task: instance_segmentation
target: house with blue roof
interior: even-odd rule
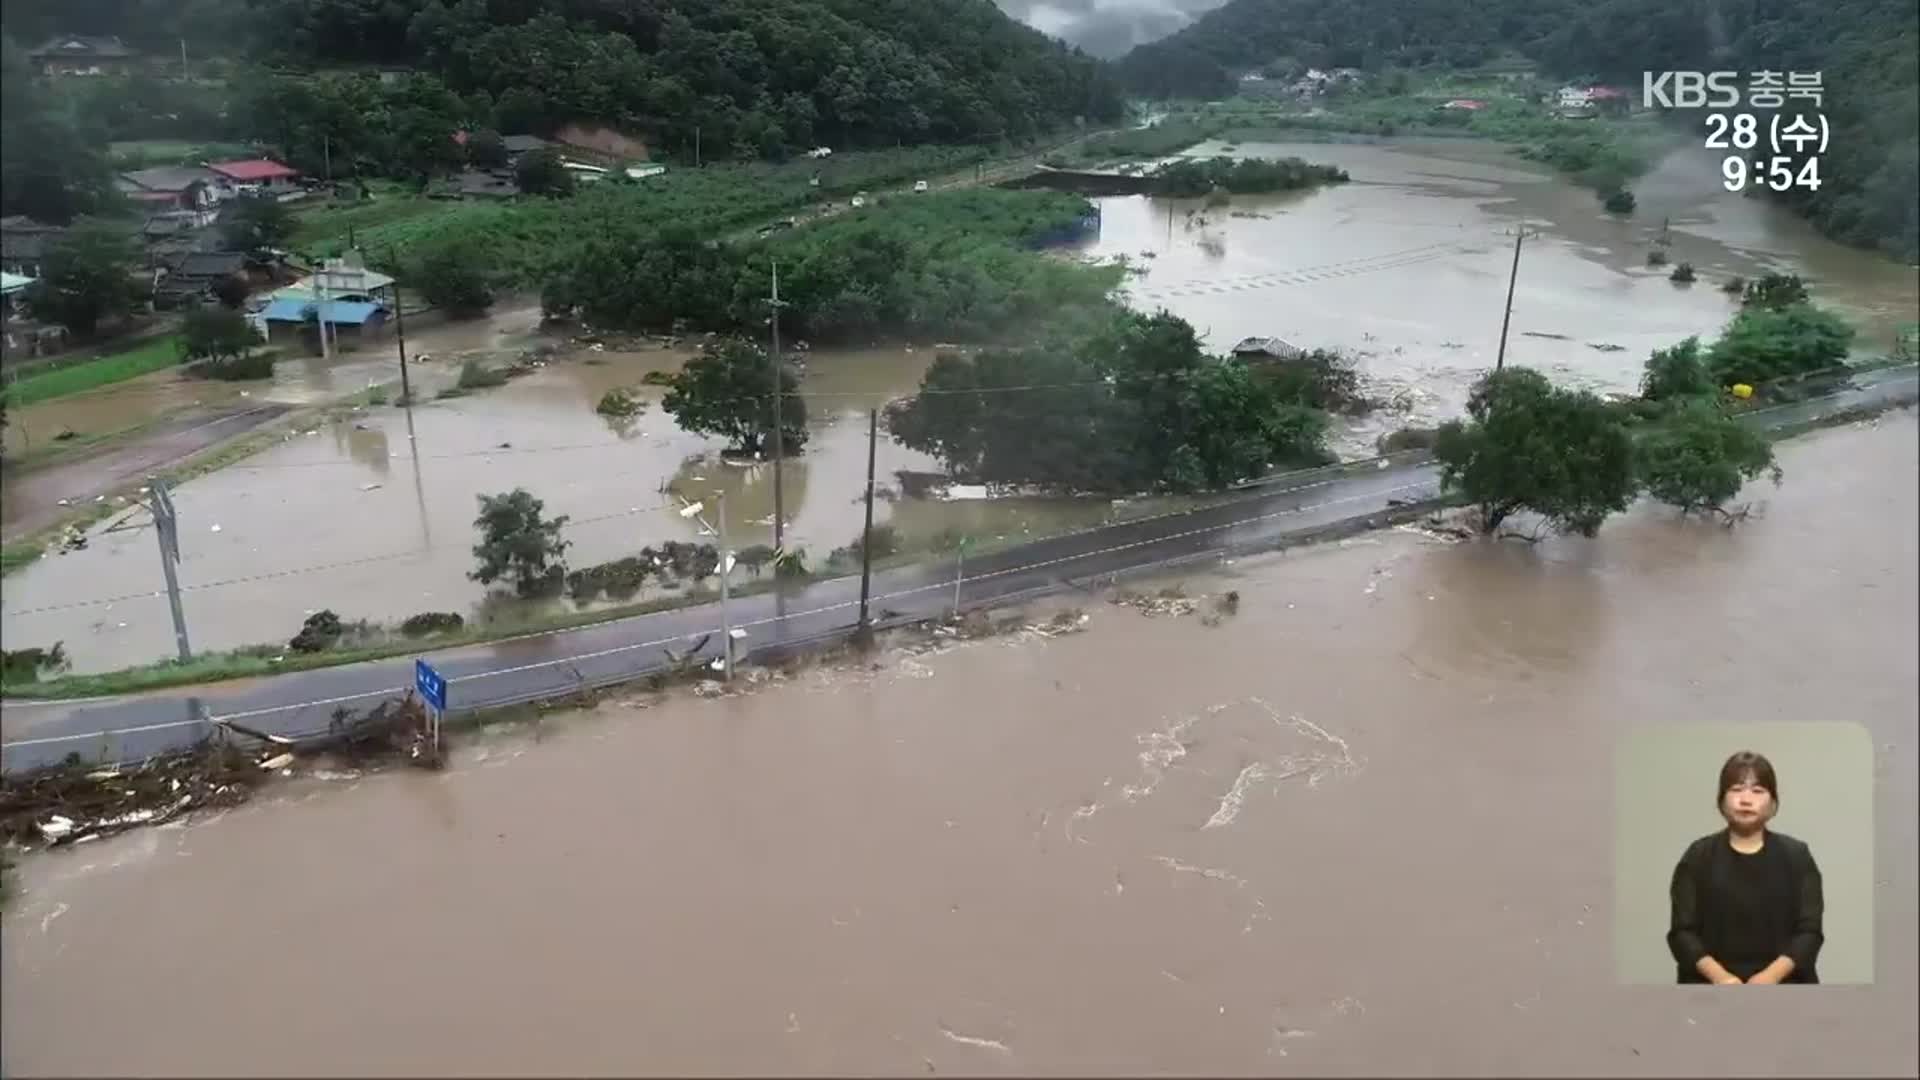
[[[271,300],[257,317],[270,344],[300,343],[314,352],[321,351],[317,335],[319,324],[325,322],[330,340],[338,347],[347,347],[385,337],[390,310],[382,303],[364,300],[336,300],[318,301],[296,297],[278,296]]]

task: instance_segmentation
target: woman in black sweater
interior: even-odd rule
[[[1680,983],[1732,985],[1817,984],[1816,959],[1822,944],[1823,893],[1819,870],[1806,843],[1766,828],[1780,804],[1774,767],[1763,755],[1743,751],[1729,758],[1720,772],[1718,807],[1729,828],[1692,842],[1676,866],[1671,885],[1671,924],[1668,939]]]

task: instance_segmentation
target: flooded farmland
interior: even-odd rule
[[[1915,657],[1920,647],[1920,430],[1912,411],[1784,444],[1785,487],[1755,486],[1756,516],[1733,531],[1641,507],[1587,540],[1456,544],[1404,530],[1252,560],[1181,579],[1190,595],[1238,590],[1238,613],[1219,624],[1095,603],[1084,631],[888,653],[875,668],[816,670],[736,695],[640,697],[465,741],[448,772],[304,778],[227,815],[26,859],[0,932],[4,1071],[15,1075],[1048,1074],[1176,1072],[1245,1075],[1914,1075],[1917,1049]],[[1829,718],[1865,724],[1876,748],[1875,986],[1765,992],[1612,984],[1612,747],[1627,727],[1737,718],[1757,721]]]
[[[1399,140],[1382,144],[1243,144],[1233,153],[1301,156],[1346,167],[1354,182],[1308,193],[1235,199],[1226,207],[1140,197],[1103,199],[1100,235],[1080,252],[1090,258],[1128,257],[1142,270],[1127,285],[1131,304],[1169,309],[1194,323],[1216,349],[1256,334],[1348,350],[1391,407],[1339,431],[1339,451],[1364,456],[1382,431],[1454,415],[1472,381],[1493,364],[1515,227],[1537,230],[1524,249],[1507,358],[1600,391],[1633,390],[1647,352],[1693,334],[1713,335],[1733,311],[1718,282],[1786,266],[1808,275],[1820,300],[1845,310],[1862,328],[1861,348],[1882,350],[1920,303],[1913,270],[1826,242],[1781,209],[1722,191],[1713,159],[1676,151],[1639,183],[1640,212],[1626,222],[1604,216],[1592,196],[1492,145],[1462,140]],[[206,651],[288,639],[310,612],[328,607],[347,619],[390,621],[428,610],[471,612],[483,591],[469,580],[475,496],[523,486],[570,518],[568,559],[575,567],[631,554],[651,542],[693,538],[696,525],[671,514],[668,490],[705,500],[721,489],[735,546],[771,541],[772,469],[721,463],[719,440],[679,432],[640,377],[681,363],[686,352],[582,350],[504,387],[413,409],[372,408],[344,423],[300,435],[243,463],[178,487],[187,616],[195,647]],[[43,560],[8,578],[0,629],[12,641],[64,645],[80,673],[146,662],[171,653],[171,629],[151,532],[99,532],[86,550]],[[912,392],[934,352],[894,349],[811,352],[803,385],[810,409],[812,442],[784,473],[790,542],[806,546],[816,562],[858,534],[865,461],[865,410]],[[987,542],[1097,523],[1116,511],[1106,500],[949,501],[888,496],[875,513],[915,542],[957,531]],[[1700,283],[1679,288],[1643,261],[1660,222],[1671,222],[1673,258],[1700,268]],[[631,423],[611,427],[592,406],[611,387],[637,388],[649,408]],[[889,488],[893,471],[933,465],[882,436],[877,472]],[[431,389],[452,382],[455,351],[435,349],[444,358],[419,366]]]
[[[1409,422],[1430,423],[1459,413],[1471,383],[1494,364],[1516,229],[1526,228],[1506,360],[1544,370],[1559,382],[1606,392],[1633,392],[1648,353],[1692,335],[1715,336],[1737,307],[1718,287],[1727,278],[1784,269],[1806,276],[1820,303],[1838,308],[1859,326],[1861,350],[1883,354],[1920,307],[1920,280],[1914,269],[1826,240],[1782,208],[1723,190],[1714,158],[1695,148],[1674,151],[1634,185],[1639,210],[1624,221],[1602,213],[1593,195],[1494,144],[1462,139],[1400,139],[1371,143],[1203,144],[1189,155],[1292,156],[1345,168],[1353,182],[1308,192],[1234,197],[1227,206],[1207,207],[1201,199],[1102,198],[1100,236],[1083,248],[1093,258],[1127,257],[1141,271],[1126,287],[1130,304],[1165,309],[1190,321],[1214,349],[1225,350],[1246,336],[1277,336],[1304,347],[1333,347],[1357,356],[1361,371],[1397,405],[1354,427],[1342,449],[1362,453],[1377,435]],[[1644,256],[1665,222],[1671,229],[1671,260],[1692,262],[1701,279],[1689,287],[1668,282],[1668,268],[1647,268]]]

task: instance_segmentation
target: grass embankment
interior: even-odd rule
[[[182,360],[177,335],[168,334],[142,342],[123,351],[42,371],[9,382],[6,389],[9,406],[23,406],[88,390],[177,366]]]

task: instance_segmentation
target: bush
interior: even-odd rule
[[[192,375],[224,381],[241,381],[270,378],[274,372],[276,358],[273,352],[265,350],[254,350],[236,357],[220,360],[208,360],[187,369]]]
[[[296,652],[307,653],[317,653],[332,647],[340,639],[345,629],[336,613],[324,609],[308,617],[300,630],[289,642],[289,648]]]
[[[568,574],[566,580],[568,594],[577,603],[589,602],[604,594],[616,601],[624,601],[636,595],[644,586],[646,577],[655,571],[655,565],[647,558],[630,556],[621,559],[588,567]]]
[[[1602,197],[1603,208],[1609,213],[1620,215],[1627,215],[1633,213],[1637,205],[1637,201],[1631,192],[1623,188],[1619,188],[1606,192]]]
[[[462,364],[456,385],[459,390],[471,390],[497,387],[505,384],[509,379],[504,372],[486,367],[476,359],[469,359]]]
[[[1669,277],[1672,282],[1680,284],[1692,284],[1696,279],[1696,274],[1691,264],[1683,261],[1674,268]]]
[[[1743,276],[1735,275],[1722,284],[1721,291],[1736,296],[1742,295],[1747,287],[1747,281]]]
[[[401,623],[400,631],[406,638],[416,638],[460,631],[465,626],[465,620],[460,614],[449,612],[425,612],[410,616]]]
[[[1832,369],[1844,364],[1856,332],[1837,316],[1806,303],[1796,303],[1784,307],[1750,306],[1743,308],[1708,352],[1707,363],[1717,386],[1744,383],[1757,386],[1778,379]]]
[[[50,649],[36,647],[0,652],[0,682],[11,684],[37,682],[42,675],[56,672],[65,668],[69,662],[64,650],[64,642],[56,642]]]
[[[595,410],[600,415],[617,419],[629,418],[638,415],[644,408],[644,403],[630,391],[623,388],[616,388],[605,392],[597,404]]]
[[[1712,396],[1718,388],[1702,354],[1698,337],[1690,337],[1673,346],[1652,352],[1644,367],[1639,396],[1650,401],[1661,401],[1694,396]]]
[[[1660,267],[1668,264],[1669,258],[1667,251],[1663,248],[1656,247],[1648,251],[1645,261],[1648,267]]]
[[[1404,427],[1382,435],[1376,442],[1376,448],[1379,454],[1384,455],[1416,450],[1431,450],[1435,444],[1438,429],[1415,427]]]

